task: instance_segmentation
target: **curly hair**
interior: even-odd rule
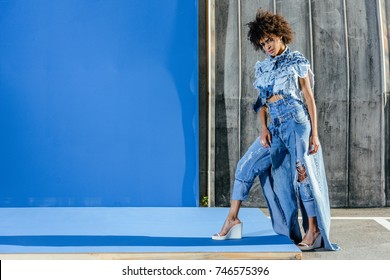
[[[289,24],[282,15],[278,14],[274,14],[268,11],[265,11],[260,8],[257,11],[255,20],[246,24],[249,28],[248,34],[247,36],[253,46],[257,50],[261,49],[264,53],[264,51],[259,41],[264,38],[271,35],[282,36],[282,40],[284,44],[288,44],[293,41],[293,33],[291,28]]]

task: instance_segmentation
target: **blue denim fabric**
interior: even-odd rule
[[[244,155],[240,160],[237,165],[235,175],[235,180],[232,193],[232,199],[237,200],[246,200],[256,177],[261,175],[269,170],[271,165],[271,159],[270,154],[268,149],[263,147],[260,143],[260,139],[258,137],[249,148]]]
[[[273,179],[271,175],[271,158],[269,149],[262,146],[258,137],[249,148],[245,154],[240,160],[237,165],[231,199],[234,200],[246,200],[256,177],[259,177],[260,182],[265,199],[266,199],[274,231],[279,234],[289,236],[295,243],[299,243],[302,239],[299,229],[299,225],[297,224],[299,230],[291,230],[290,223],[289,224],[283,211],[282,204],[279,200],[279,198],[283,198],[285,190],[282,188],[274,189]],[[289,169],[286,169],[287,174]]]
[[[305,182],[306,183],[298,183],[299,187],[299,191],[300,197],[302,201],[308,217],[316,217],[314,198],[314,197],[311,191],[311,187],[310,187],[309,183]]]
[[[314,88],[314,75],[311,70],[309,61],[299,52],[290,50],[289,46],[287,46],[283,53],[274,57],[270,56],[266,59],[262,61],[258,61],[255,65],[255,79],[253,86],[258,90],[259,94],[256,102],[253,106],[253,109],[257,112],[266,102],[272,95],[279,94],[287,95],[292,98],[298,100],[303,100],[303,95],[300,86],[298,77],[302,77],[309,76],[311,88]]]
[[[274,139],[271,149],[271,157],[273,161],[274,170],[277,170],[281,159],[284,159],[287,154],[292,154],[295,158],[295,166],[305,170],[305,164],[303,163],[304,153],[308,154],[310,131],[311,130],[308,115],[304,107],[294,99],[287,98],[273,104],[269,104],[271,118],[274,125],[274,134],[279,136]],[[315,217],[315,212],[313,200],[313,196],[308,183],[305,179],[304,182],[297,183],[295,193],[299,193],[307,213],[309,217]],[[292,178],[292,182],[298,182],[298,177],[297,172],[295,172],[295,176]],[[288,126],[281,126],[282,123],[286,123],[290,120],[295,120]]]
[[[301,211],[303,219],[303,225],[305,232],[308,227],[308,216],[316,216],[319,229],[323,238],[325,249],[332,250],[336,250],[340,248],[335,244],[331,244],[329,240],[330,220],[330,210],[327,184],[321,149],[314,155],[309,155],[309,142],[311,130],[311,126],[308,114],[305,106],[298,100],[286,96],[285,98],[268,104],[269,111],[271,122],[269,129],[272,135],[272,141],[270,149],[272,168],[272,173],[274,188],[280,202],[289,227],[291,231],[290,236],[294,236],[298,234],[299,229],[298,220],[298,203],[301,207]],[[298,182],[297,163],[305,168],[306,179],[301,182]]]

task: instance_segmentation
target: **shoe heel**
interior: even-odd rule
[[[227,239],[241,239],[242,237],[242,223],[236,225],[231,228],[227,235]]]
[[[313,249],[320,248],[322,244],[322,237],[320,234],[316,239],[313,245]]]

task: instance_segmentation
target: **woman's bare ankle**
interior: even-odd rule
[[[237,217],[229,218],[228,216],[227,221],[228,223],[236,225],[234,224],[237,224],[241,223],[241,222]]]
[[[223,235],[222,236],[227,234],[231,228],[237,224],[239,224],[242,222],[237,218],[232,218],[228,217],[225,221],[225,222],[219,234],[219,235]]]

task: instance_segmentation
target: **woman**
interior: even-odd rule
[[[322,155],[317,129],[316,107],[312,90],[313,86],[313,76],[309,62],[300,52],[292,52],[288,45],[293,40],[293,34],[289,25],[281,15],[271,13],[259,9],[255,20],[249,23],[248,38],[256,50],[261,49],[269,55],[267,59],[255,64],[255,79],[254,86],[260,92],[254,108],[257,113],[260,109],[260,117],[262,125],[261,145],[269,151],[272,168],[271,172],[273,180],[271,189],[279,206],[278,222],[271,216],[274,224],[283,225],[287,228],[288,236],[296,242],[300,237],[300,231],[298,221],[298,205],[300,206],[305,234],[303,238],[298,245],[301,250],[311,250],[322,247],[328,250],[338,250],[338,246],[329,242],[330,211],[327,185]],[[231,234],[239,232],[240,225],[233,225],[232,227],[224,226],[221,235],[226,232]],[[269,113],[269,124],[267,128],[266,124],[265,111]],[[236,206],[232,203],[231,212],[235,210]],[[233,196],[236,191],[234,185]]]

